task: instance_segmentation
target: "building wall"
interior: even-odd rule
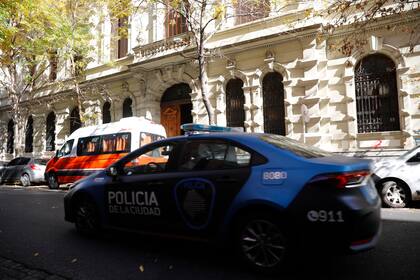
[[[285,119],[287,136],[302,142],[335,152],[354,153],[363,153],[367,155],[396,154],[415,145],[414,135],[420,135],[420,45],[415,46],[413,53],[408,51],[406,33],[387,30],[385,23],[378,22],[366,36],[368,43],[363,51],[347,57],[334,49],[334,43],[347,35],[351,30],[344,30],[329,38],[319,38],[320,23],[311,21],[291,28],[280,24],[285,17],[297,16],[297,11],[233,27],[228,24],[207,41],[207,49],[217,49],[220,55],[209,60],[207,67],[209,79],[210,98],[216,114],[216,125],[226,125],[226,85],[231,78],[242,79],[245,99],[245,128],[247,132],[264,132],[262,81],[267,73],[275,71],[282,75],[285,95]],[[191,87],[192,114],[194,122],[207,124],[208,120],[199,88],[195,79],[198,71],[196,63],[188,60],[177,54],[180,50],[187,52],[193,48],[189,45],[191,39],[187,33],[164,41],[163,14],[155,7],[150,7],[149,12],[132,17],[128,57],[116,60],[112,65],[106,63],[113,57],[110,21],[105,21],[100,29],[106,33],[99,44],[103,49],[97,52],[98,56],[87,72],[87,81],[84,86],[94,85],[96,89],[83,102],[88,118],[85,125],[102,123],[102,108],[106,101],[111,102],[111,116],[113,122],[122,118],[122,105],[125,98],[131,98],[133,114],[160,122],[160,101],[165,89],[179,83],[186,83]],[[401,131],[367,133],[358,133],[354,75],[355,64],[365,56],[373,53],[383,53],[396,62],[399,110]],[[34,156],[49,157],[54,153],[45,151],[46,119],[49,112],[54,111],[56,115],[56,150],[62,145],[69,134],[69,116],[76,103],[69,91],[59,93],[58,97],[52,91],[40,94],[36,106],[29,106],[34,120]],[[15,155],[6,153],[7,124],[9,117],[4,99],[0,106],[0,160],[11,158]],[[308,120],[302,118],[302,104],[308,109]],[[395,18],[395,26],[402,24]]]

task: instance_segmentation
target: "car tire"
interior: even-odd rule
[[[23,187],[27,187],[31,185],[30,177],[27,173],[23,173],[25,174],[22,174],[20,178],[20,182]]]
[[[59,187],[59,185],[56,174],[54,173],[48,173],[48,187],[51,189],[58,189]]]
[[[383,204],[387,207],[394,208],[402,208],[406,207],[409,203],[411,198],[410,193],[408,188],[405,184],[400,181],[396,180],[386,180],[381,183],[380,189],[380,193]]]
[[[284,229],[285,227],[273,216],[275,215],[249,215],[243,218],[237,223],[235,233],[233,237],[236,253],[249,267],[258,272],[271,275],[280,272],[286,268],[285,264],[290,263],[293,243],[291,239]]]
[[[77,231],[82,235],[90,237],[95,236],[99,233],[100,229],[100,224],[98,212],[95,204],[90,198],[86,197],[81,197],[75,204],[75,226]]]

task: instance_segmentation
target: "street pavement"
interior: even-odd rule
[[[31,187],[27,188],[4,186],[0,186],[0,279],[189,279],[339,279],[399,279],[420,279],[420,209],[382,209],[383,233],[377,248],[368,252],[352,255],[325,255],[321,252],[306,252],[299,257],[299,261],[284,274],[272,278],[254,273],[235,260],[234,256],[225,249],[210,244],[150,237],[125,233],[107,233],[98,238],[90,239],[78,235],[73,225],[63,220],[63,198],[66,190],[49,190],[44,187]]]

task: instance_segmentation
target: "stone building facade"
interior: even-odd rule
[[[358,153],[368,156],[394,155],[415,146],[420,139],[420,44],[415,45],[413,51],[408,49],[409,34],[397,31],[408,22],[417,25],[420,21],[419,10],[407,12],[408,17],[392,16],[380,19],[370,26],[368,34],[363,35],[367,42],[363,50],[346,57],[334,47],[336,42],[357,31],[345,26],[328,37],[318,36],[325,23],[323,18],[300,19],[316,8],[309,2],[292,6],[281,13],[237,25],[230,19],[206,41],[206,48],[215,55],[208,60],[206,67],[209,79],[210,99],[215,111],[217,125],[243,126],[246,132],[268,132],[285,135],[299,141],[331,151],[352,154]],[[83,102],[88,114],[95,117],[87,121],[86,125],[119,120],[127,115],[143,116],[164,125],[170,135],[180,134],[179,125],[186,122],[207,123],[208,119],[196,78],[198,74],[197,64],[181,55],[191,53],[195,46],[189,32],[165,36],[165,17],[155,5],[145,12],[130,18],[129,38],[125,44],[127,51],[122,58],[111,37],[112,30],[110,21],[104,23],[98,31],[104,34],[100,42],[93,42],[96,47],[95,60],[88,68],[84,85],[96,88]],[[50,157],[60,146],[74,128],[72,113],[76,116],[76,103],[70,90],[57,92],[52,87],[39,93],[35,99],[27,102],[31,118],[25,128],[33,132],[23,142],[32,140],[32,149],[26,149],[26,155]],[[12,123],[8,111],[8,101],[5,94],[0,98],[0,159],[9,159],[15,156],[16,147],[28,148],[28,143],[18,143],[10,137]],[[58,74],[65,79],[65,70]],[[296,22],[293,26],[284,23]]]

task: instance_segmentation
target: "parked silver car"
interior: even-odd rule
[[[8,162],[4,161],[0,161],[0,179],[1,181],[1,177],[3,173],[3,171],[7,165]]]
[[[383,202],[384,206],[399,208],[406,207],[413,200],[420,200],[420,146],[418,146],[395,159],[382,160],[375,163],[374,170],[374,177],[376,182],[376,186]]]
[[[42,159],[36,159],[28,157],[17,157],[9,162],[6,166],[3,167],[0,182],[0,184],[5,183],[19,183],[23,186],[28,186],[34,183],[38,183],[45,182],[44,175],[46,164],[48,160]]]

